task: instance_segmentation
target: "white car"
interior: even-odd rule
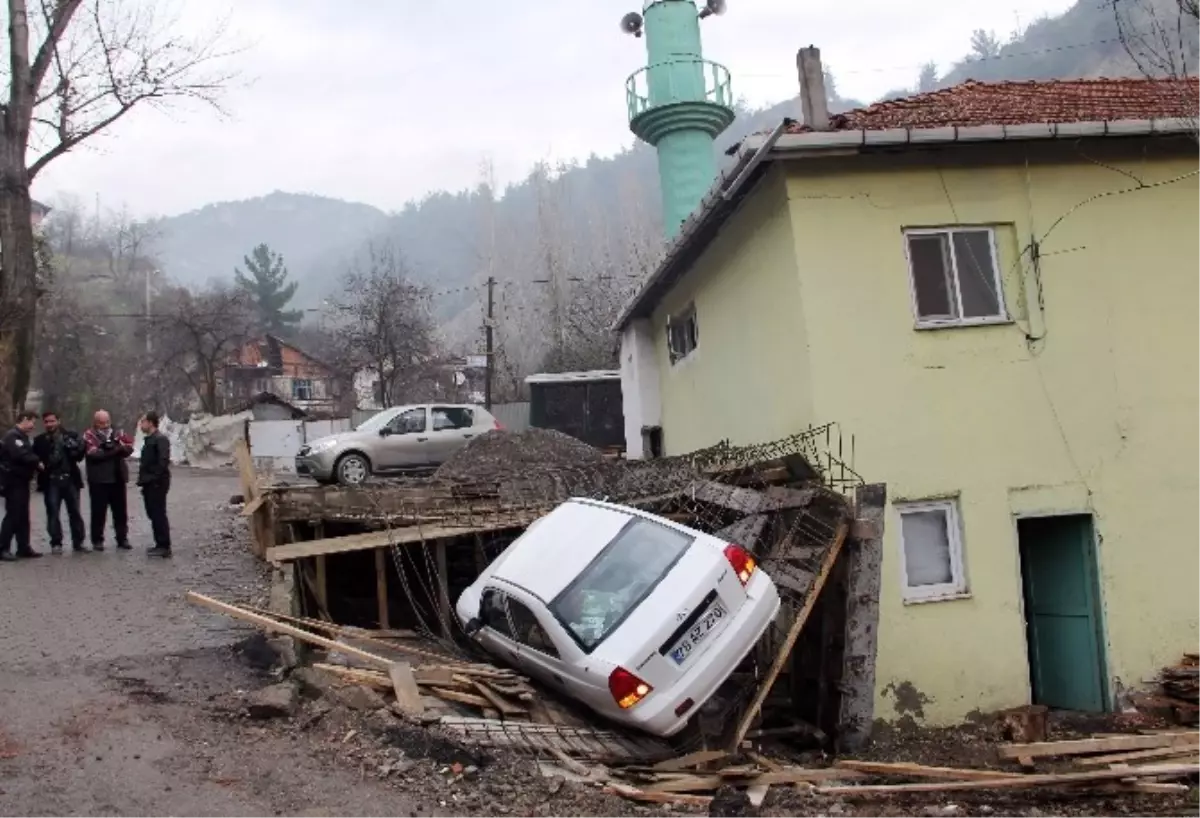
[[[456,601],[456,612],[467,632],[490,652],[604,716],[665,738],[679,732],[737,667],[775,617],[781,604],[775,585],[743,548],[637,509],[584,499],[572,499],[538,520],[513,542]]]

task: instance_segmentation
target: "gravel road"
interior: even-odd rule
[[[261,566],[248,552],[244,523],[226,504],[239,485],[233,473],[179,469],[169,501],[176,553],[170,561],[146,558],[150,530],[135,490],[130,490],[132,551],[61,555],[0,565],[0,605],[4,618],[0,642],[0,815],[130,814],[259,815],[288,814],[415,814],[415,807],[404,794],[335,765],[308,743],[261,729],[212,706],[212,701],[233,691],[258,688],[266,682],[236,649],[249,632],[231,621],[190,606],[182,596],[188,588],[235,601],[263,600],[266,590]],[[34,547],[48,552],[40,497],[34,497]]]

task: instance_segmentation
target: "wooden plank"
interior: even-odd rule
[[[454,673],[448,668],[430,668],[420,667],[413,670],[415,680],[418,685],[433,686],[452,686],[454,683]]]
[[[253,623],[267,630],[291,636],[313,645],[355,656],[386,670],[390,668],[391,660],[368,652],[347,644],[313,634],[300,628],[251,612],[192,591],[188,591],[185,596],[189,601],[241,620]]]
[[[233,454],[238,470],[244,502],[248,504],[259,496],[257,473],[254,467],[251,453],[249,447],[244,438],[239,438],[234,443]]]
[[[1186,756],[1195,756],[1200,749],[1196,747],[1166,747],[1074,759],[1075,763],[1081,766],[1100,766],[1131,761],[1171,758]]]
[[[835,766],[874,775],[955,780],[994,780],[1000,778],[1022,777],[1023,774],[982,769],[938,767],[903,762],[897,763],[845,760],[836,762]]]
[[[346,553],[392,545],[403,545],[456,537],[476,533],[524,527],[542,514],[535,511],[528,511],[497,515],[476,525],[424,525],[410,526],[341,537],[326,538],[291,544],[278,545],[268,550],[267,559],[273,562],[284,562],[324,554]]]
[[[653,770],[664,772],[671,772],[695,767],[727,757],[729,753],[723,750],[699,750],[679,757],[666,760],[654,765]]]
[[[393,685],[387,675],[380,672],[364,669],[326,663],[315,663],[311,666],[317,670],[333,674],[351,683],[370,687],[383,691],[392,691]]]
[[[669,804],[677,804],[704,807],[708,807],[712,801],[712,796],[704,796],[647,791],[615,782],[613,782],[602,788],[605,793],[621,796],[629,800],[648,803]]]
[[[477,692],[491,703],[494,709],[498,710],[502,715],[507,716],[522,714],[528,712],[526,708],[514,705],[506,700],[495,692],[484,682],[477,680],[472,680],[471,685]]]
[[[935,783],[818,787],[817,794],[845,796],[881,794],[903,794],[908,793],[1031,788],[1069,785],[1101,781],[1115,781],[1127,778],[1146,777],[1169,777],[1200,774],[1200,764],[1178,764],[1057,774],[1038,774],[996,778],[989,780],[949,781]]]
[[[1196,745],[1200,739],[1200,732],[1188,731],[1150,735],[1127,735],[1064,741],[1001,745],[998,749],[999,758],[1063,756],[1096,753],[1104,753]]]
[[[800,782],[809,782],[833,780],[851,780],[863,778],[864,774],[856,771],[836,768],[785,768],[781,770],[758,773],[750,772],[740,776],[715,774],[691,776],[660,782],[646,788],[647,791],[664,792],[681,792],[714,790],[726,784],[737,786],[750,785],[794,784]]]
[[[421,717],[424,713],[424,708],[411,666],[405,662],[392,662],[389,668],[389,674],[396,697],[396,703],[405,714],[415,717]]]
[[[240,515],[247,517],[251,517],[267,502],[268,496],[263,493],[252,499],[246,501]]]
[[[390,628],[389,601],[387,570],[387,558],[390,549],[380,548],[374,551],[376,582],[376,589],[378,612],[378,624],[381,629],[386,630]]]
[[[789,660],[795,644],[840,553],[848,532],[849,525],[844,521],[838,529],[833,542],[826,554],[820,570],[811,587],[801,610],[797,615],[766,676],[760,685],[751,704],[743,716],[729,745],[730,752],[736,752],[759,712],[777,678]]]
[[[494,709],[492,704],[487,699],[477,695],[465,693],[447,688],[439,687],[432,687],[431,692],[440,698],[450,701],[466,704],[483,709]]]

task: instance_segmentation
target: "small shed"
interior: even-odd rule
[[[622,406],[622,395],[619,371],[600,370],[596,371],[534,374],[525,378],[530,390],[530,426],[534,428],[553,429],[569,435],[598,448],[624,447],[624,422]]]

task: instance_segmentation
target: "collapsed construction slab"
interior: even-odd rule
[[[256,553],[293,575],[296,590],[290,613],[330,622],[382,629],[404,628],[427,635],[452,651],[460,635],[451,602],[526,526],[570,497],[586,497],[634,506],[736,542],[752,552],[777,585],[784,600],[782,615],[756,652],[750,672],[733,677],[726,711],[717,722],[736,726],[732,739],[739,743],[756,724],[759,731],[806,731],[852,748],[866,739],[873,717],[875,648],[884,488],[865,485],[840,457],[834,427],[826,426],[773,443],[749,447],[719,446],[686,456],[644,461],[608,461],[521,468],[510,473],[493,468],[478,479],[415,479],[376,483],[359,488],[260,485],[247,458],[238,457]]]

